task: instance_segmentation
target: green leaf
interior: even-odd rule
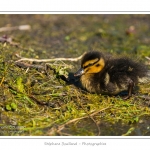
[[[22,78],[20,77],[18,77],[17,80],[17,87],[19,92],[23,93],[24,91],[24,86],[22,82]]]
[[[11,111],[11,106],[10,105],[6,105],[6,110]]]
[[[10,105],[13,110],[16,110],[17,109],[17,105],[16,104],[12,102],[11,105]]]

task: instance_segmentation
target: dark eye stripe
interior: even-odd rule
[[[91,64],[91,63],[86,66],[83,67],[84,69],[90,66],[92,66],[98,62],[100,60],[97,60],[97,61]],[[100,65],[98,63],[96,66],[98,67]],[[97,66],[97,65],[98,65],[98,66]]]
[[[83,67],[84,69],[90,66],[94,65],[94,63],[92,64],[88,64],[88,65]]]

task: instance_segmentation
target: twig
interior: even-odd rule
[[[0,37],[0,42],[5,43],[6,42],[12,44],[10,45],[18,46],[19,44],[20,43],[13,42],[11,37],[6,36],[8,35],[4,35]]]
[[[29,95],[29,99],[30,98],[36,102],[37,104],[42,105],[48,105],[48,102],[38,100],[38,99],[34,97],[36,96],[31,95]]]
[[[25,69],[28,68],[42,69],[43,71],[45,68],[45,67],[41,65],[34,65],[22,62],[17,62],[19,61],[15,62],[16,65],[20,67]]]
[[[30,30],[31,28],[31,26],[29,25],[19,25],[21,26],[9,27],[2,27],[0,28],[0,32],[10,31],[15,30]]]
[[[66,127],[65,126],[77,121],[81,120],[82,119],[88,118],[90,116],[91,117],[109,108],[110,107],[105,107],[107,108],[102,109],[92,113],[93,114],[89,114],[86,116],[82,117],[73,119],[60,126],[59,126],[57,131],[58,133],[62,131],[60,130],[62,130]]]
[[[39,63],[44,62],[48,62],[61,61],[75,61],[75,62],[81,59],[85,53],[80,56],[75,58],[61,58],[47,59],[40,59],[28,58],[22,57],[18,54],[15,55],[19,58],[21,58],[15,62],[25,61],[36,62],[41,62]]]
[[[150,60],[150,57],[146,56],[145,58],[149,60]]]
[[[77,101],[80,105],[82,109],[86,112],[89,117],[95,124],[98,130],[98,134],[97,134],[99,137],[100,133],[100,128],[96,121],[94,119],[89,113],[83,106],[81,102],[80,103],[80,99],[77,92],[76,93],[77,97]]]

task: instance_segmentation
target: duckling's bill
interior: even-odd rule
[[[84,74],[84,70],[85,69],[81,68],[73,75],[76,76],[80,76]]]

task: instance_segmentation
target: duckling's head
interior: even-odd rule
[[[87,52],[83,57],[81,61],[81,68],[73,75],[76,76],[80,76],[84,74],[93,74],[98,73],[102,71],[105,65],[105,62],[103,54],[97,51],[89,51],[91,52]]]

